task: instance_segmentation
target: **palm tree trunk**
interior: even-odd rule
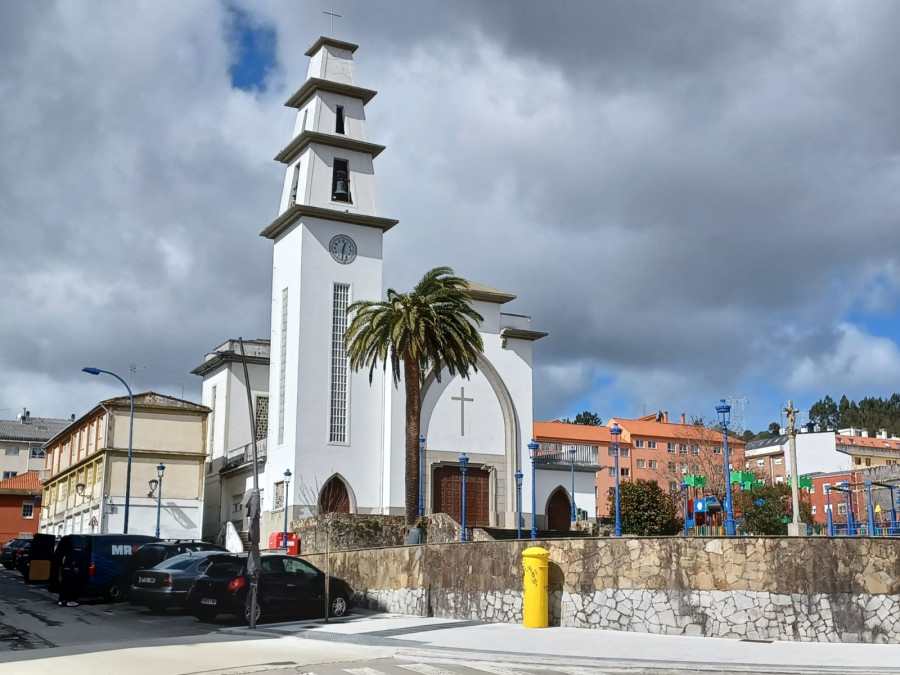
[[[406,399],[406,429],[405,496],[406,525],[410,526],[414,525],[418,517],[419,474],[419,444],[421,405],[420,398],[420,369],[418,361],[414,358],[404,358],[404,375]]]

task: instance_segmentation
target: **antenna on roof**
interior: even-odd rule
[[[129,366],[129,376],[128,383],[130,387],[132,376],[136,374],[137,371],[145,369],[145,366],[132,363]]]

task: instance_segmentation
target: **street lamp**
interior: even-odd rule
[[[570,530],[574,531],[575,527],[576,517],[575,494],[575,472],[574,468],[575,464],[576,449],[573,445],[569,451],[570,456],[571,474],[571,479],[572,489],[571,494],[572,498],[571,503],[571,515],[570,519],[571,521]]]
[[[283,547],[287,552],[288,546],[288,515],[289,485],[292,474],[290,470],[286,469],[284,473],[284,520],[283,543]]]
[[[423,435],[419,435],[419,491],[418,514],[420,518],[424,515],[424,504],[423,493],[424,487],[423,483],[424,461],[424,455],[426,439]]]
[[[119,376],[112,372],[92,367],[84,367],[81,371],[94,375],[98,375],[101,373],[107,374],[116,378],[123,384],[128,392],[130,403],[130,417],[126,480],[125,507],[124,513],[123,530],[124,535],[128,533],[131,479],[132,459],[133,428],[134,416],[134,398],[132,392],[128,383]]]
[[[834,530],[832,509],[831,500],[831,487],[827,485],[825,486],[826,504],[827,528],[828,536],[834,536]]]
[[[610,430],[610,434],[613,440],[614,465],[615,477],[615,537],[621,537],[620,499],[619,472],[619,441],[622,431],[616,421]]]
[[[725,399],[720,399],[720,403],[716,408],[723,434],[723,448],[724,460],[726,497],[725,502],[725,520],[726,536],[735,536],[735,525],[733,517],[733,508],[730,475],[730,467],[727,429],[730,419],[730,414],[731,406],[727,403]]]
[[[461,541],[466,541],[466,486],[468,458],[464,453],[459,457],[462,486],[462,505],[461,514],[462,526]]]
[[[517,469],[515,473],[517,496],[517,539],[521,539],[521,530],[522,512],[521,495],[523,474],[520,469]]]
[[[158,489],[157,496],[157,514],[155,535],[158,539],[160,536],[160,523],[161,507],[162,485],[165,467],[162,461],[156,467],[158,474],[158,479],[151,479],[148,483],[150,488],[151,494]]]
[[[531,539],[537,539],[536,516],[536,486],[535,482],[536,470],[536,457],[539,445],[533,438],[528,446],[532,467],[532,479],[531,494],[532,500],[531,509],[532,513],[531,534]]]

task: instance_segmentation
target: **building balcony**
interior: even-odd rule
[[[594,445],[581,445],[541,442],[535,454],[535,463],[537,467],[545,469],[553,469],[570,470],[573,465],[573,458],[570,451],[574,447],[575,451],[574,458],[574,467],[576,471],[586,471],[595,472],[605,468],[599,464],[599,447]]]
[[[252,462],[253,447],[252,442],[248,444],[234,449],[226,453],[225,460],[219,471],[222,473],[234,470]],[[267,455],[267,439],[263,438],[258,440],[256,444],[257,448],[257,461],[261,463],[265,462]]]

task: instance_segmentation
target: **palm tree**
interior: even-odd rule
[[[370,385],[376,367],[381,362],[385,369],[390,361],[394,384],[398,386],[401,379],[401,364],[406,393],[405,478],[405,506],[407,525],[413,525],[418,515],[419,466],[419,443],[421,404],[420,395],[422,382],[430,369],[439,382],[444,367],[453,376],[469,377],[470,370],[477,372],[476,361],[483,352],[483,341],[477,329],[484,318],[472,307],[468,281],[455,276],[451,267],[437,267],[426,273],[410,293],[402,294],[388,288],[385,301],[356,301],[347,310],[353,317],[344,338],[352,370],[357,371],[368,365]]]

